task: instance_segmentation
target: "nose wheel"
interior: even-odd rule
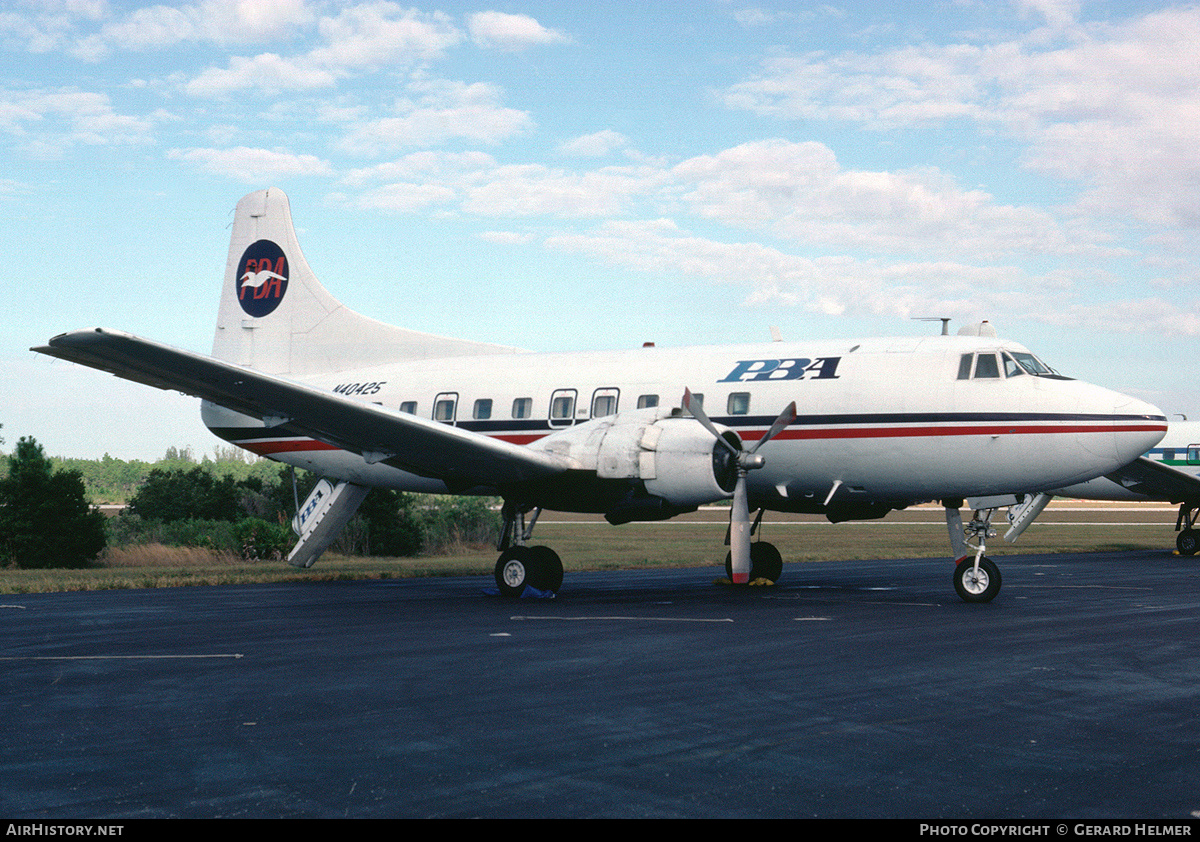
[[[979,556],[977,565],[975,556],[966,556],[958,561],[954,574],[954,587],[960,598],[967,602],[989,602],[997,595],[1001,587],[1001,575],[999,569],[988,557]]]

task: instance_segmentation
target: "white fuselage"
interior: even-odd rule
[[[707,415],[748,441],[759,439],[788,401],[796,401],[798,419],[761,450],[767,465],[748,476],[753,505],[779,510],[818,511],[824,503],[905,505],[924,500],[1028,492],[1078,483],[1128,463],[1157,443],[1167,425],[1156,407],[1100,387],[1055,376],[959,377],[963,355],[1023,347],[993,337],[932,336],[916,338],[877,339],[558,354],[497,354],[416,360],[297,379],[310,385],[530,447],[596,418],[653,404],[678,408],[685,387],[702,396]],[[217,435],[261,455],[355,483],[437,493],[449,491],[443,482],[418,476],[276,427],[205,403],[204,421]]]

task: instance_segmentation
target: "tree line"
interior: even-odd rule
[[[204,547],[250,559],[277,559],[285,556],[296,540],[290,525],[297,501],[303,502],[320,476],[245,455],[237,448],[216,448],[213,459],[196,460],[192,453],[171,448],[158,463],[125,462],[106,455],[100,460],[48,458],[34,439],[22,437],[11,455],[0,457],[0,566],[33,567],[81,567],[96,563],[106,547],[153,543]],[[500,522],[490,500],[478,498],[444,498],[374,488],[332,549],[350,555],[411,556],[494,542]],[[105,518],[92,504],[120,502],[126,506],[116,517]]]

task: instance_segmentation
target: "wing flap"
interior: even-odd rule
[[[1200,500],[1200,479],[1159,462],[1143,457],[1105,476],[1132,492],[1157,500],[1167,500],[1173,503],[1180,503],[1191,500]]]
[[[438,478],[459,486],[501,486],[554,476],[572,467],[566,459],[444,424],[353,399],[125,333],[97,328],[62,334],[30,350],[102,370],[122,378],[163,389],[177,390],[272,424],[285,424],[288,431],[307,436],[423,476]]]

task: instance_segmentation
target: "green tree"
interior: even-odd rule
[[[190,519],[200,519],[232,521],[238,519],[241,492],[231,476],[217,478],[202,467],[196,466],[189,470],[153,468],[146,480],[130,500],[129,509],[143,518],[167,522]]]
[[[87,503],[83,479],[78,471],[62,470],[53,473],[51,463],[34,439],[21,437],[10,459],[8,475],[0,480],[0,562],[24,568],[85,567],[95,560],[106,544],[104,517]]]

